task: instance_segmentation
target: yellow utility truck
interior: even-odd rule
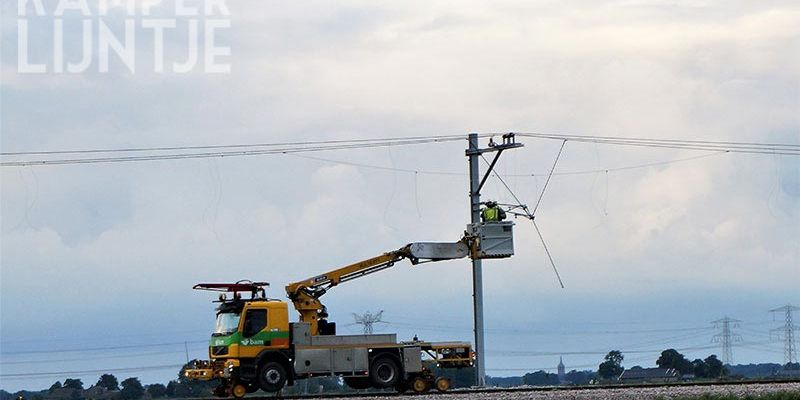
[[[293,385],[296,380],[318,376],[341,376],[347,385],[355,389],[378,388],[393,388],[399,391],[425,392],[433,388],[446,392],[450,387],[449,379],[434,376],[429,365],[435,365],[440,368],[462,368],[472,366],[474,359],[470,342],[429,342],[416,339],[398,342],[395,334],[338,335],[335,322],[329,322],[327,308],[319,300],[331,287],[393,266],[397,262],[407,258],[412,264],[472,257],[489,258],[507,257],[514,253],[511,238],[512,222],[501,222],[491,227],[491,234],[480,235],[480,229],[470,231],[461,241],[454,243],[412,243],[396,250],[287,285],[286,292],[299,316],[299,322],[289,322],[288,302],[266,297],[267,282],[205,283],[195,285],[194,289],[220,291],[215,328],[209,346],[209,361],[193,361],[184,372],[188,379],[208,380],[217,379],[221,382],[214,393],[219,396],[240,398],[259,389],[269,392],[277,392],[286,385]]]

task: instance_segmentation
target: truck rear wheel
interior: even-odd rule
[[[259,368],[258,380],[260,388],[267,392],[278,392],[286,384],[287,378],[286,369],[280,363],[272,361],[267,361]]]
[[[370,367],[370,378],[373,384],[377,388],[389,388],[394,387],[401,377],[400,378],[401,373],[398,364],[393,357],[384,355],[374,359]]]

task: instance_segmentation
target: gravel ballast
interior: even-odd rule
[[[706,386],[672,386],[656,387],[591,389],[505,392],[467,393],[452,392],[445,394],[437,393],[408,397],[387,396],[383,398],[399,399],[406,398],[424,400],[481,400],[498,399],[521,400],[540,400],[559,399],[582,400],[641,400],[670,399],[699,396],[706,394],[719,395],[733,395],[737,397],[743,397],[747,395],[761,395],[779,392],[794,392],[800,400],[800,382],[792,383],[776,383]],[[349,397],[349,399],[374,399],[382,397]]]

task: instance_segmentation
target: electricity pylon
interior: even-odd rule
[[[715,335],[712,339],[713,343],[722,343],[722,360],[723,364],[732,365],[733,359],[732,352],[733,342],[738,342],[742,340],[740,335],[731,332],[731,328],[738,328],[740,320],[733,319],[726,316],[726,317],[712,322],[715,326],[715,328],[722,329],[720,333]]]
[[[356,324],[363,325],[363,334],[373,334],[373,324],[383,322],[382,319],[383,310],[382,310],[375,314],[370,313],[372,312],[367,312],[362,315],[360,315],[353,313],[354,318]]]
[[[785,363],[797,362],[796,346],[794,340],[794,331],[800,328],[793,323],[793,311],[799,311],[800,307],[789,304],[785,306],[771,310],[772,313],[783,312],[785,316],[785,325],[771,330],[771,333],[783,339],[784,343],[784,357]]]

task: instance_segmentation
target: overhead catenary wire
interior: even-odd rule
[[[0,166],[7,167],[84,164],[171,160],[232,157],[298,153],[386,147],[436,143],[463,140],[462,136],[454,137],[433,136],[425,138],[372,140],[368,142],[361,142],[357,140],[346,142],[330,144],[316,144],[316,142],[307,142],[296,145],[283,146],[264,144],[255,144],[250,146],[257,148],[250,150],[230,150],[211,152],[181,152],[177,153],[113,156],[82,158],[70,158],[4,161],[0,162]],[[127,152],[132,151],[144,151],[148,149],[116,149],[112,150],[91,150],[98,153],[117,151]],[[206,147],[221,148],[227,145]],[[233,146],[248,146],[246,145],[229,145]],[[77,151],[72,149],[71,154]],[[264,149],[258,147],[269,147]]]
[[[248,143],[212,145],[172,146],[148,147],[139,147],[92,149],[55,150],[45,151],[32,151],[0,152],[0,156],[73,154],[110,153],[133,152],[149,152],[187,150],[202,150],[236,148],[271,147],[282,146],[303,146],[326,145],[335,145],[365,143],[392,141],[407,141],[437,139],[460,139],[464,137],[460,135],[440,135],[436,136],[422,136],[400,137],[348,139],[332,140],[308,141]]]
[[[7,167],[104,163],[190,159],[218,157],[235,157],[354,149],[431,143],[464,140],[464,135],[440,135],[438,136],[416,136],[403,138],[361,139],[294,142],[213,145],[197,146],[174,146],[102,149],[88,149],[4,152],[0,154],[3,158],[37,155],[136,153],[152,153],[150,154],[77,158],[33,159],[18,159],[0,162],[0,166]],[[554,139],[603,144],[648,147],[777,155],[800,155],[800,145],[793,144],[665,139],[572,135],[536,133],[517,133],[521,136],[545,139]],[[480,137],[493,136],[497,133],[482,133]],[[221,151],[207,152],[197,152],[197,150],[213,150]]]
[[[426,136],[344,139],[336,140],[302,141],[275,142],[210,145],[138,147],[91,149],[51,150],[33,151],[0,152],[0,156],[71,154],[130,152],[193,150],[287,146],[328,145],[363,143],[404,140],[451,139],[463,139],[464,135],[433,135]],[[783,148],[787,149],[800,150],[800,144],[749,142],[694,140],[599,136],[564,134],[533,132],[514,133],[519,136],[549,139],[583,141],[595,143],[640,143],[669,144],[677,146],[723,146],[749,148],[756,148],[768,150]],[[504,134],[502,133],[480,133],[479,138]]]
[[[170,154],[137,156],[109,157],[72,159],[39,160],[31,161],[18,161],[0,162],[0,166],[8,167],[21,166],[50,165],[85,164],[148,161],[191,159],[235,157],[244,156],[253,156],[275,154],[284,154],[304,152],[310,152],[377,147],[381,147],[414,144],[425,143],[429,143],[432,141],[423,141],[420,142],[384,143],[365,145],[327,146],[294,148],[294,147],[263,150],[247,150],[218,152]]]
[[[763,152],[767,154],[774,154],[782,152],[788,152],[794,154],[800,153],[800,144],[774,143],[750,142],[720,141],[675,139],[640,138],[632,137],[595,136],[585,135],[555,134],[532,132],[522,132],[515,135],[526,137],[557,140],[566,140],[591,143],[655,147],[664,147],[698,149],[729,149],[733,151],[750,152]]]

